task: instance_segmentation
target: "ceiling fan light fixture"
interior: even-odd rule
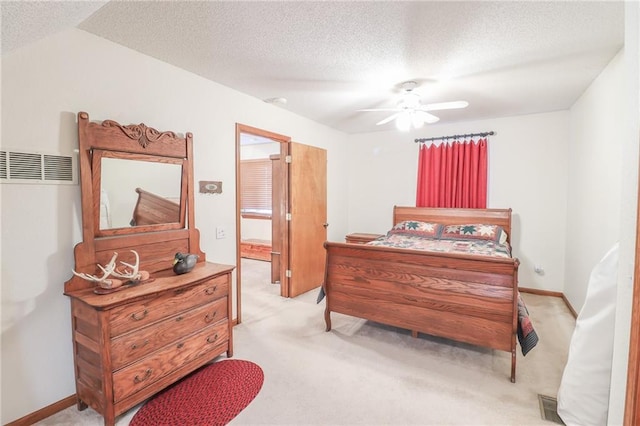
[[[420,96],[415,93],[409,92],[405,93],[399,102],[398,105],[399,108],[403,108],[414,109],[420,106]]]
[[[421,111],[415,111],[411,114],[412,124],[415,129],[417,129],[422,128],[424,125],[426,120],[424,118],[422,113],[421,115]]]
[[[411,113],[408,111],[404,111],[398,115],[396,119],[396,127],[401,131],[405,132],[410,130],[412,124],[412,120]]]
[[[415,81],[406,81],[400,85],[404,92],[400,98],[395,108],[380,108],[357,110],[360,111],[388,111],[394,113],[376,123],[376,125],[382,125],[395,120],[396,127],[400,130],[405,132],[413,128],[418,129],[422,127],[426,124],[431,124],[440,121],[439,117],[430,113],[431,111],[466,108],[469,104],[467,101],[455,101],[425,104],[422,103],[420,95],[414,91],[418,85]]]
[[[395,115],[396,128],[401,131],[405,132],[411,130],[411,128],[418,129],[423,127],[425,123],[430,124],[437,122],[439,118],[433,115],[423,111],[417,110],[405,110]]]

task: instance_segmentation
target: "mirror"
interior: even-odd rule
[[[139,197],[146,195],[150,197],[154,195],[161,199],[165,199],[168,204],[176,204],[175,212],[166,215],[166,220],[155,223],[174,223],[179,222],[181,167],[176,164],[170,164],[147,161],[141,161],[107,158],[103,158],[102,162],[100,196],[100,229],[122,228],[132,226],[150,224],[150,222],[143,222],[134,218],[134,211]]]
[[[184,173],[183,160],[179,159],[100,150],[94,150],[93,156],[94,170],[94,188],[99,188],[99,194],[94,199],[94,215],[97,228],[96,235],[102,236],[134,232],[145,232],[156,229],[176,229],[184,227],[186,195],[183,191]]]

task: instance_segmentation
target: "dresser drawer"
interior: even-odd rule
[[[152,298],[145,299],[115,308],[110,311],[110,337],[118,336],[132,330],[140,328],[162,319],[193,307],[209,303],[228,294],[229,284],[227,275],[223,275],[197,285],[163,292]]]
[[[229,330],[228,321],[223,321],[181,339],[152,353],[136,362],[118,371],[113,374],[113,387],[114,402],[117,402],[152,384],[163,377],[184,365],[202,356],[212,353],[217,350],[221,353],[228,348]]]
[[[112,364],[113,370],[117,370],[126,365],[149,354],[157,349],[192,333],[222,320],[227,320],[227,298],[223,297],[211,303],[174,316],[140,329],[138,329],[113,339],[111,344]]]

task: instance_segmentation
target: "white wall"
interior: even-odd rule
[[[637,54],[632,57],[633,45],[627,45],[608,65],[573,106],[570,111],[571,135],[570,149],[567,230],[567,255],[564,294],[578,312],[583,306],[592,269],[616,242],[620,242],[620,259],[618,279],[614,353],[616,372],[612,376],[609,413],[609,424],[622,424],[626,384],[626,362],[629,345],[630,305],[632,293],[635,241],[638,170],[638,105]],[[628,73],[635,61],[635,92]]]
[[[566,265],[564,293],[566,297],[577,311],[583,306],[586,293],[586,286],[591,270],[620,237],[622,147],[625,127],[620,125],[625,112],[625,90],[623,56],[620,52],[573,106],[570,113],[571,135],[569,163],[569,190],[567,194],[568,214],[566,219],[567,241]]]
[[[513,208],[513,253],[520,259],[519,286],[560,292],[563,290],[567,175],[569,129],[568,124],[568,112],[551,113],[520,116],[447,125],[433,125],[410,133],[384,132],[355,135],[351,136],[349,146],[350,169],[349,182],[349,232],[363,232],[384,233],[391,227],[393,205],[415,206],[418,148],[414,139],[494,130],[496,134],[489,137],[489,183],[488,208]],[[544,276],[533,273],[534,263],[545,268]]]
[[[225,87],[74,28],[5,55],[2,60],[2,146],[69,153],[77,147],[76,112],[87,111],[92,120],[112,119],[124,124],[143,123],[161,130],[194,133],[194,180],[218,180],[223,182],[223,194],[196,194],[196,224],[201,232],[201,246],[210,261],[235,264],[235,124],[240,123],[290,136],[299,142],[324,148],[328,153],[328,215],[332,225],[328,233],[333,239],[343,235],[347,228],[346,216],[339,207],[346,205],[346,135]],[[78,185],[30,185],[6,184],[1,187],[2,219],[2,401],[1,423],[12,421],[75,393],[69,303],[63,292],[63,283],[69,279],[74,265],[73,246],[81,240],[80,194]],[[225,226],[228,238],[215,239],[215,226]]]

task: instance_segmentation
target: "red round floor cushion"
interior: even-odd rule
[[[130,426],[175,426],[191,425],[198,426],[225,425],[241,412],[255,397],[262,387],[264,376],[262,369],[257,365],[249,361],[241,360],[223,360],[205,366],[162,391],[145,403],[133,417]]]

